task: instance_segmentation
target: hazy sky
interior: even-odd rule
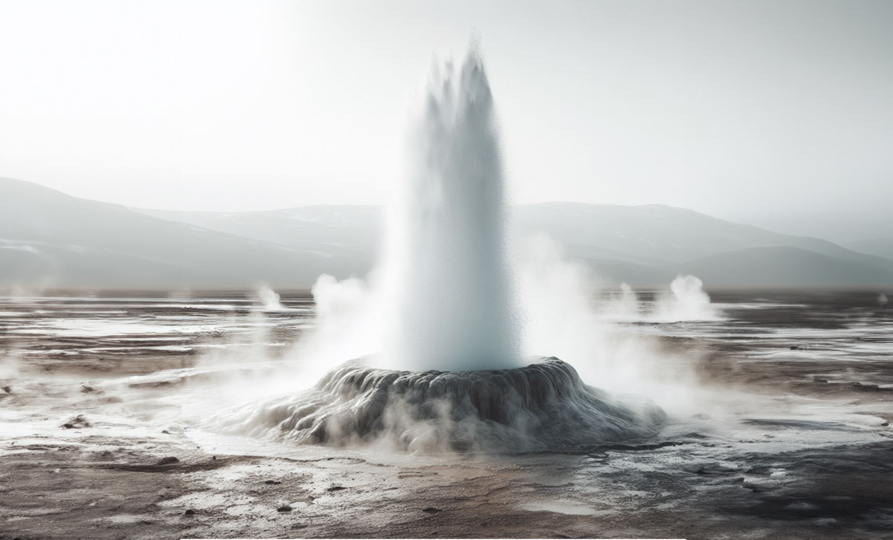
[[[166,2],[162,1],[0,1],[0,175],[29,180],[82,197],[162,209],[250,210],[322,203],[382,203],[391,177],[401,174],[407,119],[434,54],[460,56],[475,29],[480,36],[500,118],[512,197],[517,202],[561,200],[629,204],[666,203],[743,221],[807,215],[852,218],[888,213],[893,199],[893,1],[754,1],[466,1]]]

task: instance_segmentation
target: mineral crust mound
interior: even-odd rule
[[[302,393],[276,397],[219,413],[211,421],[225,431],[284,442],[340,446],[383,444],[414,452],[469,451],[520,453],[540,451],[583,451],[590,446],[652,438],[666,421],[666,413],[648,399],[628,396],[619,397],[585,384],[571,365],[553,357],[521,368],[487,371],[442,372],[438,371],[411,372],[371,368],[358,361],[351,361],[336,368],[323,377],[314,388]]]

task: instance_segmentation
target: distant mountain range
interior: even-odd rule
[[[76,198],[32,183],[0,178],[0,286],[38,288],[75,287],[106,288],[203,286],[210,287],[249,286],[264,282],[279,286],[303,286],[312,283],[321,272],[346,275],[366,262],[304,249],[294,248],[149,216],[121,206]]]
[[[129,208],[72,197],[51,189],[18,180],[0,179],[0,287],[239,287],[267,283],[275,287],[308,287],[321,272],[341,277],[366,274],[373,264],[382,234],[382,209],[374,206],[309,206],[273,211],[232,213],[163,211]],[[752,226],[736,224],[688,210],[658,205],[632,207],[575,203],[542,203],[512,207],[512,235],[516,240],[541,231],[563,245],[567,257],[587,262],[607,282],[626,282],[640,286],[664,285],[680,272],[699,276],[708,287],[893,286],[893,240],[879,240],[842,246],[824,240],[778,234]]]

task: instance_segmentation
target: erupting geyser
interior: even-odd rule
[[[521,368],[520,333],[505,250],[503,176],[491,94],[480,55],[474,46],[457,74],[449,62],[431,78],[421,120],[413,134],[415,148],[413,168],[401,202],[390,217],[383,269],[389,312],[379,355],[347,363],[331,371],[310,391],[273,398],[220,413],[212,423],[227,431],[292,442],[339,445],[383,442],[413,451],[458,450],[509,451],[567,451],[620,440],[638,439],[654,435],[667,417],[661,409],[647,400],[626,397],[622,400],[584,384],[572,366],[552,357]],[[365,360],[409,367],[419,371],[384,370],[365,366]]]
[[[400,359],[395,365],[408,365],[416,369],[481,370],[521,366],[518,321],[510,292],[511,281],[506,261],[503,230],[505,221],[502,164],[493,115],[493,100],[481,58],[473,48],[457,75],[449,63],[432,73],[421,119],[413,134],[412,169],[402,197],[389,220],[389,243],[385,269],[393,288],[398,290],[391,328],[385,342],[385,353]]]

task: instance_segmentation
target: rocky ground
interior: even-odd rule
[[[412,456],[373,448],[296,448],[204,433],[200,421],[183,421],[185,402],[179,395],[215,391],[216,379],[144,378],[160,369],[193,367],[197,344],[234,340],[198,329],[170,350],[143,335],[61,335],[52,332],[16,333],[15,328],[52,328],[44,324],[57,308],[14,305],[0,306],[3,327],[7,361],[0,376],[7,390],[0,390],[0,538],[40,539],[47,538],[527,537],[566,538],[890,538],[893,534],[893,363],[892,312],[869,307],[856,294],[775,298],[775,309],[745,307],[754,295],[713,295],[725,306],[726,320],[699,326],[631,325],[655,338],[668,354],[699,350],[692,358],[701,384],[743,403],[761,402],[760,408],[721,407],[686,417],[675,415],[664,434],[653,440],[590,448],[578,454]],[[269,342],[299,331],[305,315],[277,318]],[[115,368],[108,371],[102,347],[124,338],[132,357],[113,349]],[[146,315],[148,307],[117,308],[156,323],[187,308],[163,308],[162,319]],[[208,316],[206,327],[218,326],[219,318]],[[79,352],[66,364],[64,350]]]

